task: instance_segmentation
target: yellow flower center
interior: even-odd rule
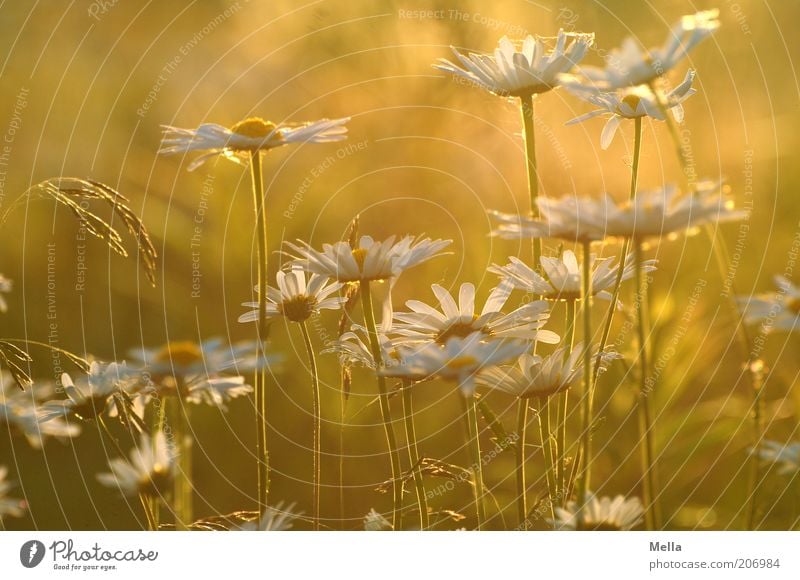
[[[478,362],[476,358],[472,356],[468,355],[458,357],[454,358],[447,362],[447,367],[452,370],[457,371],[477,366]]]
[[[640,96],[633,94],[628,94],[622,99],[622,103],[628,106],[631,110],[635,112],[641,100]]]
[[[308,319],[313,312],[316,305],[316,299],[311,296],[302,295],[283,302],[280,306],[280,310],[287,319],[294,322],[302,322]]]
[[[172,477],[167,466],[160,464],[155,464],[150,473],[139,481],[139,491],[144,495],[154,497],[159,497],[170,488]]]
[[[474,323],[478,317],[473,315],[471,320],[462,320],[452,324],[443,330],[436,336],[435,340],[441,344],[445,344],[451,338],[457,337],[460,338],[464,338],[477,331],[480,331],[486,334],[490,334],[483,328],[475,328]]]
[[[368,250],[364,248],[357,248],[352,250],[352,255],[356,262],[358,266],[360,271],[363,271],[364,265]]]
[[[800,315],[800,298],[796,297],[792,297],[787,300],[786,304],[786,308],[794,314],[796,315]]]
[[[243,136],[253,138],[265,138],[277,128],[275,124],[258,117],[252,117],[236,123],[231,129],[231,131]]]
[[[202,360],[202,352],[200,348],[196,343],[189,341],[178,341],[168,343],[162,347],[154,357],[155,361],[162,363],[171,362],[178,365],[188,365]]]

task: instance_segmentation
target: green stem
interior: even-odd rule
[[[566,500],[567,495],[566,490],[567,483],[566,466],[566,452],[567,422],[569,399],[568,390],[558,394],[557,401],[557,418],[556,422],[557,438],[557,460],[556,464],[559,504],[563,504]],[[566,343],[565,359],[570,356],[574,345],[576,314],[577,305],[575,299],[566,301],[566,323],[565,336]]]
[[[763,367],[757,363],[750,363],[759,367],[757,371],[751,369],[754,382],[754,400],[752,413],[753,441],[752,447],[753,451],[750,460],[750,472],[748,488],[749,492],[746,527],[749,531],[758,529],[756,522],[758,502],[757,497],[760,491],[762,475],[761,470],[761,461],[758,453],[764,433],[763,419],[764,411],[764,404],[762,396],[763,386]]]
[[[189,429],[189,407],[180,398],[176,397],[174,403],[173,437],[178,446],[178,469],[174,479],[174,502],[176,530],[187,530],[193,520],[192,491],[191,479],[192,475],[192,439]]]
[[[532,217],[539,217],[539,212],[537,201],[539,189],[535,139],[534,95],[520,96],[520,104],[523,123],[528,187],[530,202],[530,213]],[[542,251],[542,240],[536,237],[533,241],[533,267],[538,270]]]
[[[482,463],[479,436],[479,429],[477,417],[475,396],[465,397],[458,391],[457,396],[462,399],[464,406],[464,415],[468,434],[471,465],[471,470],[473,474],[474,493],[476,505],[477,523],[477,529],[482,530],[486,519],[484,500],[484,489]]]
[[[591,441],[592,415],[593,411],[592,404],[593,395],[591,361],[592,343],[591,308],[592,285],[591,270],[591,241],[583,241],[582,286],[581,300],[583,311],[583,339],[584,369],[583,392],[581,397],[582,407],[581,453],[583,465],[583,470],[579,480],[578,491],[578,502],[581,512],[587,502],[591,479],[592,456]]]
[[[153,422],[153,432],[152,441],[153,449],[155,452],[155,436],[157,433],[164,432],[166,421],[166,401],[159,395],[154,399],[155,411],[155,416],[152,418]],[[156,531],[159,527],[160,523],[160,514],[162,502],[156,497],[149,497],[150,509]]]
[[[753,369],[759,362],[753,360],[751,339],[741,311],[736,301],[737,291],[733,280],[731,280],[729,290],[725,295],[730,309],[733,313],[737,323],[736,332],[742,354],[746,360],[746,366],[750,373],[753,398],[753,410],[752,417],[755,441],[760,441],[763,436],[763,424],[758,407],[761,403],[759,379]],[[656,96],[658,105],[666,121],[667,127],[676,150],[677,157],[689,191],[693,196],[696,192],[694,181],[690,176],[691,171],[674,121],[669,115],[660,93],[655,90],[655,86],[651,83],[650,88]],[[723,237],[716,235],[716,230],[712,225],[708,224],[703,228],[712,247],[721,280],[725,280],[727,276],[727,269],[730,262],[727,245]],[[757,457],[751,457],[751,474],[748,485],[748,507],[745,513],[747,530],[753,529],[756,506],[757,487],[759,482],[756,476],[760,468]]]
[[[257,354],[260,361],[264,357],[264,345],[268,335],[266,314],[268,277],[268,256],[266,208],[263,184],[261,156],[260,151],[252,151],[250,159],[254,208],[256,221],[258,252],[257,258],[259,315],[257,329],[258,349]],[[263,513],[268,504],[269,486],[269,457],[267,447],[266,388],[266,372],[256,369],[254,379],[254,385],[257,431],[257,442],[258,480],[257,487],[259,512]]]
[[[640,391],[638,397],[638,404],[640,431],[640,444],[643,475],[643,497],[646,509],[646,525],[648,530],[658,530],[660,518],[657,495],[657,477],[654,456],[654,428],[650,408],[650,396],[652,389],[649,383],[649,352],[648,335],[649,331],[648,320],[647,279],[642,270],[642,249],[641,242],[634,240],[634,249],[637,293],[636,304],[637,310],[640,370]]]
[[[519,525],[519,529],[523,530],[527,528],[527,489],[525,469],[528,414],[528,404],[526,399],[520,398],[518,402],[517,415],[517,444],[515,449],[516,465],[517,502]]]
[[[414,421],[412,381],[404,381],[402,391],[403,411],[409,459],[410,464],[413,468],[413,474],[419,514],[420,514],[420,530],[426,530],[429,528],[429,520],[427,502],[424,485],[416,432]]]
[[[319,530],[320,510],[321,455],[321,436],[320,391],[317,364],[306,322],[302,321],[300,326],[309,361],[311,376],[313,419],[313,500],[312,504],[313,514],[313,527],[315,531]]]
[[[403,488],[401,478],[401,464],[396,439],[392,422],[386,379],[379,372],[383,365],[382,351],[375,321],[369,281],[362,281],[360,291],[364,318],[369,337],[373,358],[375,362],[380,407],[390,458],[392,478],[393,504],[392,521],[394,530],[400,530],[402,525],[402,494]]]
[[[549,402],[547,397],[541,397],[538,399],[539,405],[538,419],[540,434],[540,438],[545,466],[546,477],[548,490],[548,498],[550,505],[551,518],[554,518],[557,496],[557,489],[556,472],[553,454],[552,441],[552,433],[549,408]]]
[[[609,338],[616,306],[618,301],[628,253],[630,249],[630,240],[626,238],[622,245],[618,268],[610,304],[604,323],[593,373],[593,385],[597,380],[601,367],[602,356]],[[635,199],[637,189],[642,137],[642,118],[638,116],[635,120],[634,131],[634,146],[629,195],[631,202]]]

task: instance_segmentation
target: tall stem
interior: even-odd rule
[[[268,256],[266,210],[262,172],[261,155],[259,151],[252,151],[250,159],[254,208],[256,220],[258,251],[257,259],[259,312],[257,328],[258,350],[258,361],[264,359],[265,344],[268,334],[266,314],[268,269]],[[267,447],[266,388],[266,372],[256,369],[254,384],[257,425],[258,499],[259,512],[263,512],[268,505],[269,483],[269,457]]]
[[[567,422],[569,398],[568,390],[558,394],[557,401],[557,418],[556,422],[557,442],[556,447],[557,453],[556,466],[559,504],[563,504],[566,500],[567,477],[566,472],[566,446]],[[565,359],[570,356],[574,343],[577,302],[573,299],[566,302],[566,318],[565,341],[566,346]]]
[[[553,455],[552,440],[552,431],[550,419],[549,401],[547,397],[539,397],[539,405],[538,420],[540,432],[540,438],[545,466],[551,517],[554,518],[557,496],[557,487],[556,468]]]
[[[380,406],[386,439],[390,456],[392,479],[393,502],[392,523],[395,530],[401,529],[402,523],[402,495],[401,466],[394,428],[392,423],[386,379],[379,372],[383,365],[382,351],[375,321],[369,281],[362,281],[360,291],[365,325],[369,335],[370,345],[375,363]]]
[[[630,249],[630,240],[626,238],[622,245],[617,274],[608,311],[605,319],[593,373],[593,383],[596,383],[600,371],[603,352],[607,344],[619,296],[628,254]],[[631,202],[635,199],[637,189],[642,137],[642,117],[637,117],[634,122],[634,146],[629,195]]]
[[[592,282],[591,273],[591,241],[583,241],[582,288],[581,299],[583,311],[583,339],[584,369],[583,392],[581,397],[582,407],[581,453],[583,464],[583,471],[579,480],[578,495],[578,503],[583,517],[582,511],[587,502],[591,479],[592,456],[591,451],[591,434],[593,407],[592,403],[593,395],[591,363],[592,342],[591,311]]]
[[[764,430],[763,420],[764,410],[764,404],[762,394],[764,380],[763,365],[758,361],[750,363],[753,378],[754,400],[752,414],[753,441],[752,446],[752,456],[750,460],[749,493],[746,524],[747,530],[754,530],[758,528],[756,521],[758,509],[758,496],[761,489],[762,474],[761,469],[761,460],[759,456]]]
[[[536,156],[535,135],[534,95],[520,97],[520,104],[523,123],[529,197],[530,201],[530,213],[532,217],[538,217],[539,213],[537,202],[539,189],[537,160]],[[538,270],[542,251],[542,240],[536,237],[533,241],[533,267]]]
[[[412,384],[411,381],[404,381],[402,391],[403,411],[409,459],[410,464],[413,468],[413,474],[419,514],[420,514],[420,530],[426,530],[429,528],[429,520],[427,502],[424,485],[416,432],[414,421],[413,398]]]
[[[192,439],[189,429],[189,406],[183,403],[178,396],[174,400],[174,410],[173,433],[174,439],[177,443],[179,451],[178,456],[178,469],[174,481],[174,505],[176,521],[176,529],[186,531],[193,520],[192,475]]]
[[[319,530],[320,508],[321,457],[321,423],[319,379],[316,360],[306,322],[302,321],[300,325],[304,342],[308,356],[311,373],[312,402],[313,416],[313,499],[312,503],[313,515],[313,527],[315,531]]]
[[[477,523],[477,529],[482,530],[486,519],[484,501],[484,489],[482,463],[479,435],[479,429],[477,417],[475,396],[465,397],[459,392],[458,395],[462,400],[464,405],[464,414],[469,442],[471,469],[473,476],[474,492],[476,505]]]
[[[526,452],[526,439],[528,416],[528,404],[527,399],[520,398],[517,404],[517,432],[518,438],[515,450],[516,466],[517,506],[519,525],[519,529],[523,530],[527,528],[527,488],[525,468]]]
[[[642,249],[641,242],[634,240],[634,247],[637,294],[636,303],[637,310],[640,370],[640,391],[638,397],[638,404],[640,431],[640,443],[643,477],[643,493],[646,510],[646,525],[649,530],[659,529],[659,522],[660,518],[657,495],[657,480],[656,467],[654,459],[654,428],[650,408],[650,396],[652,389],[649,383],[649,374],[648,315],[647,280],[642,269]]]
[[[755,369],[760,365],[760,361],[753,359],[752,342],[741,311],[736,301],[737,292],[734,281],[730,279],[729,291],[725,293],[729,307],[734,314],[737,323],[736,332],[742,354],[745,359],[745,365],[750,374],[753,400],[751,417],[755,441],[760,441],[763,436],[763,423],[758,406],[762,405],[760,380]],[[650,89],[656,96],[658,105],[665,119],[669,133],[675,147],[678,160],[691,195],[696,193],[690,167],[682,146],[680,136],[673,120],[669,115],[661,94],[655,88],[654,83],[650,83]],[[722,236],[718,236],[714,227],[709,224],[703,228],[713,250],[715,259],[722,281],[726,280],[728,267],[730,260],[726,242]],[[760,467],[757,456],[751,454],[751,474],[748,485],[748,507],[745,513],[747,529],[753,529],[757,498],[760,481],[759,473]]]

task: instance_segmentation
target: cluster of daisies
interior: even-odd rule
[[[257,414],[258,517],[238,529],[289,529],[298,516],[292,504],[270,502],[264,395],[266,373],[278,360],[267,352],[268,326],[280,319],[298,325],[308,352],[314,407],[314,499],[308,522],[320,530],[320,427],[319,382],[315,350],[306,323],[324,310],[343,310],[352,325],[321,351],[338,357],[345,370],[360,366],[374,375],[386,439],[392,509],[365,515],[364,526],[367,530],[433,529],[442,522],[429,506],[414,422],[412,392],[435,378],[453,386],[454,395],[463,401],[477,530],[492,527],[495,520],[483,486],[480,415],[487,416],[483,394],[493,391],[515,398],[517,413],[514,477],[519,530],[533,528],[537,517],[553,529],[628,530],[644,524],[651,530],[660,528],[656,470],[646,389],[651,353],[646,335],[647,279],[657,264],[644,256],[649,245],[719,223],[741,219],[721,181],[706,180],[639,190],[638,171],[643,117],[673,124],[684,122],[683,102],[695,93],[693,69],[671,88],[669,76],[691,49],[719,28],[717,10],[682,17],[671,29],[663,46],[644,50],[633,37],[608,54],[604,68],[581,65],[594,42],[594,35],[560,31],[556,38],[528,37],[518,44],[504,37],[492,55],[455,51],[456,63],[443,59],[433,66],[503,98],[519,99],[523,122],[530,207],[525,215],[492,212],[495,237],[534,240],[532,256],[513,257],[488,269],[498,280],[481,304],[474,284],[464,283],[453,291],[434,283],[431,293],[397,307],[393,294],[395,283],[407,270],[445,255],[452,241],[407,235],[379,240],[358,233],[355,220],[349,240],[316,246],[301,240],[284,244],[276,275],[269,276],[266,203],[261,167],[268,151],[294,143],[329,143],[347,138],[347,117],[294,125],[251,118],[230,127],[206,123],[195,129],[166,128],[160,153],[167,155],[201,154],[189,162],[190,171],[217,155],[243,165],[251,170],[258,237],[258,282],[238,321],[255,325],[257,340],[228,346],[221,341],[169,343],[163,347],[131,353],[127,363],[91,364],[78,379],[65,374],[56,384],[38,383],[21,392],[3,377],[0,419],[38,446],[45,437],[78,437],[82,421],[97,421],[118,452],[98,481],[140,501],[150,529],[162,528],[161,515],[168,513],[178,528],[192,527],[191,437],[186,428],[190,405],[205,404],[224,410],[229,399],[254,395]],[[608,117],[599,141],[605,150],[626,120],[634,120],[635,149],[630,192],[622,202],[618,195],[539,197],[534,130],[534,107],[545,93],[561,87],[596,108],[566,124]],[[599,376],[622,355],[608,347],[611,323],[619,310],[639,319],[638,345],[633,355],[643,386],[636,404],[644,420],[642,497],[600,496],[592,485],[594,405]],[[769,318],[775,327],[793,331],[800,313],[800,292],[783,280],[783,299],[749,301],[746,320]],[[797,449],[769,442],[758,448],[758,456],[798,471]],[[531,506],[532,486],[527,479],[533,452],[542,455],[545,498]],[[6,468],[0,468],[0,517],[21,515],[25,502],[7,498]],[[406,446],[398,446],[392,396],[400,395]],[[623,304],[620,288],[625,281],[636,282],[633,307]],[[547,328],[556,312],[564,314],[563,333]],[[539,425],[538,444],[526,433],[532,416]],[[373,303],[373,291],[379,283],[384,290],[380,305]],[[409,506],[404,489],[413,481],[415,502]],[[618,258],[602,255],[608,247],[619,247]],[[592,309],[603,311],[603,323],[598,327]],[[122,443],[126,436],[135,443],[127,453]]]

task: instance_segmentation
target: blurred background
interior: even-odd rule
[[[4,336],[46,340],[56,324],[56,346],[105,361],[125,359],[128,349],[220,336],[232,341],[254,337],[255,328],[235,322],[253,286],[254,224],[248,170],[221,159],[188,173],[189,158],[157,156],[163,124],[192,128],[206,121],[229,125],[252,115],[280,122],[351,116],[347,142],[272,150],[265,159],[271,249],[298,237],[316,246],[341,239],[354,216],[361,215],[361,232],[382,238],[395,233],[454,239],[451,255],[431,261],[401,277],[394,294],[396,310],[409,298],[433,302],[430,284],[476,283],[482,300],[497,281],[485,269],[514,255],[525,255],[526,244],[491,239],[486,210],[524,211],[528,204],[518,105],[456,81],[430,67],[438,57],[451,57],[450,45],[481,52],[493,50],[500,36],[555,35],[559,28],[596,33],[596,47],[608,51],[631,34],[647,46],[660,45],[679,16],[718,6],[722,27],[670,75],[678,83],[689,66],[696,68],[698,94],[687,101],[684,129],[699,175],[727,179],[737,204],[752,209],[749,221],[722,227],[735,261],[730,272],[740,295],[770,291],[772,275],[785,272],[799,224],[798,83],[795,61],[800,43],[788,27],[800,17],[798,2],[557,0],[503,2],[384,0],[129,2],[78,1],[6,3],[0,7],[0,133],[4,133],[0,204],[3,210],[28,187],[48,177],[67,175],[103,181],[127,195],[154,237],[159,254],[158,285],[150,287],[135,259],[120,259],[98,240],[81,241],[73,218],[49,202],[30,203],[4,223],[0,271],[16,283],[2,322]],[[741,370],[743,356],[734,339],[735,320],[720,295],[723,286],[707,238],[703,235],[654,245],[648,253],[660,263],[652,284],[657,380],[654,396],[663,511],[672,529],[724,529],[741,527],[746,490],[751,392]],[[19,483],[31,507],[28,516],[3,522],[8,529],[124,529],[135,527],[140,506],[97,484],[95,474],[106,469],[107,458],[96,425],[89,423],[79,438],[31,450],[23,439],[0,436],[0,460]],[[323,517],[331,528],[359,529],[368,510],[388,511],[391,498],[374,489],[390,475],[372,376],[356,369],[345,417],[342,498],[339,493],[340,385],[336,357],[320,356],[323,385]],[[543,195],[627,195],[632,128],[626,124],[608,151],[599,150],[601,119],[567,127],[563,123],[590,107],[560,90],[537,101],[537,144]],[[278,323],[271,332],[272,350],[285,354],[285,363],[269,384],[270,449],[273,467],[271,496],[311,512],[311,405],[308,369],[298,329]],[[234,400],[226,414],[207,406],[194,411],[196,513],[199,517],[255,508],[254,425],[252,399]],[[601,494],[641,495],[634,378],[621,364],[601,377],[595,489]],[[450,384],[432,382],[416,388],[417,426],[423,455],[467,466],[458,394]],[[798,438],[797,337],[774,334],[765,343],[768,438],[781,441]],[[680,172],[665,125],[645,123],[640,188],[680,181]],[[763,528],[786,529],[798,514],[800,490],[777,473],[768,473],[762,493]],[[514,522],[513,454],[503,452],[485,466],[486,477],[501,515]],[[442,530],[472,524],[471,489],[462,482],[430,502],[434,508],[464,512],[466,522],[440,521]],[[326,313],[311,326],[318,349],[337,332],[338,313]],[[510,432],[514,425],[514,400],[493,393],[486,399]],[[531,447],[532,500],[543,493],[541,458]],[[36,376],[52,381],[51,358],[43,351],[37,354]],[[48,318],[48,258],[54,265],[55,318]],[[611,337],[631,349],[621,315]],[[193,250],[200,271],[199,291],[193,295]],[[584,62],[600,65],[603,51],[592,50]],[[555,307],[552,327],[558,331],[563,311]],[[86,272],[78,271],[79,251],[85,252]],[[191,239],[198,223],[202,233],[195,248]],[[430,478],[429,490],[446,482]],[[280,258],[272,254],[271,277]]]

